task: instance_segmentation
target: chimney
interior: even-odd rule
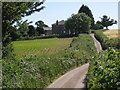
[[[56,25],[58,25],[58,19],[56,22]]]

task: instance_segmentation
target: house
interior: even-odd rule
[[[46,35],[51,35],[52,33],[52,27],[43,27],[44,30]]]
[[[52,34],[67,34],[64,23],[65,23],[64,20],[62,20],[58,22],[58,21],[57,19],[56,23],[52,24]]]

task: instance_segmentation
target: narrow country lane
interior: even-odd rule
[[[85,81],[86,75],[88,71],[89,63],[85,64],[79,67],[68,72],[56,80],[50,85],[46,88],[57,88],[57,90],[59,90],[59,88],[86,88],[86,84]],[[94,34],[90,34],[90,36],[94,39],[95,45],[97,49],[98,54],[102,49],[101,44],[95,39]]]
[[[95,39],[97,38],[94,37],[94,34],[90,34],[90,36],[94,39],[95,45],[97,49],[98,54],[100,51],[102,51],[102,47],[99,41]]]
[[[86,73],[87,73],[89,65],[89,63],[85,64],[75,69],[74,69],[67,73],[62,76],[55,81],[49,86],[46,88],[85,88],[85,81],[84,83]]]

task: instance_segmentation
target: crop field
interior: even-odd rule
[[[119,36],[120,32],[120,29],[113,29],[111,30],[107,30],[104,32],[103,32],[109,39],[114,38],[120,38],[120,34]]]
[[[57,38],[54,38],[50,39],[41,39],[31,40],[17,41],[12,42],[14,50],[15,53],[17,57],[23,57],[21,56],[32,55],[30,54],[38,56],[45,55],[49,55],[54,54],[60,51],[65,49],[65,48],[69,47],[70,44],[72,40],[72,38],[63,38],[61,39]]]

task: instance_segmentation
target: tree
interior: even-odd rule
[[[29,24],[33,22],[32,21],[30,22],[26,22],[29,20],[24,20],[26,21],[17,21],[17,26],[15,26],[19,29],[17,29],[21,34],[22,37],[24,37],[28,35],[27,33],[29,30]]]
[[[65,23],[65,26],[67,30],[70,30],[71,34],[75,33],[77,35],[81,33],[89,33],[89,31],[91,24],[91,18],[84,13],[80,13],[78,14],[73,15],[75,14],[73,14],[70,18],[69,17]]]
[[[117,21],[113,19],[109,19],[111,18],[107,16],[105,14],[101,19],[100,25],[101,24],[105,27],[106,27],[107,30],[108,28],[108,26],[112,26],[113,24],[117,24]]]
[[[12,27],[11,31],[12,29],[10,36],[12,41],[15,41],[20,38],[21,34],[20,31],[18,31],[16,27]]]
[[[84,13],[90,17],[91,19],[91,30],[94,26],[94,19],[93,15],[91,11],[88,7],[89,6],[83,5],[82,5],[78,12],[79,13]]]
[[[44,8],[44,6],[40,7],[38,6],[41,6],[44,2],[44,0],[41,2],[2,2],[2,47],[3,53],[2,58],[7,57],[7,55],[9,55],[12,51],[13,49],[11,47],[11,33],[13,25],[16,21],[21,20],[22,17],[28,16],[37,11],[38,12]]]
[[[99,22],[101,21],[97,21],[96,24],[95,23],[93,29],[97,30],[102,29],[103,29],[103,27],[101,23]]]
[[[45,32],[43,28],[44,27],[49,27],[45,24],[44,23],[44,22],[40,20],[36,22],[35,25],[37,25],[36,31],[37,31],[39,35],[42,34],[46,33]]]
[[[29,29],[28,34],[30,36],[36,36],[37,34],[37,32],[34,26],[32,25],[28,26]]]
[[[75,32],[73,25],[74,21],[72,18],[72,17],[68,18],[65,22],[65,27],[67,32],[69,33],[69,31],[71,35],[72,34]]]

